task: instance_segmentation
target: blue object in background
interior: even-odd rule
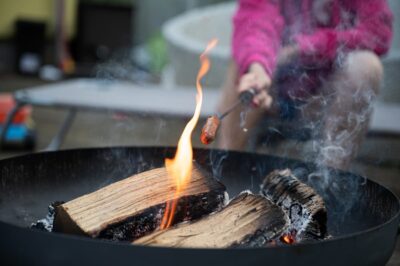
[[[8,150],[33,150],[36,145],[36,133],[32,128],[25,124],[13,124],[9,126],[9,127],[6,133],[5,140],[1,144],[1,149]],[[2,129],[2,124],[0,124],[0,132]]]
[[[23,142],[27,138],[29,134],[29,130],[27,126],[23,124],[18,124],[20,125],[10,125],[6,133],[5,140],[7,142]],[[2,126],[0,126],[0,131],[2,130]]]

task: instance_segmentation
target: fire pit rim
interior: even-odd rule
[[[400,215],[398,212],[394,217],[387,222],[377,226],[359,232],[347,234],[343,236],[335,237],[321,241],[313,242],[300,242],[295,244],[289,245],[285,245],[262,247],[254,247],[250,248],[246,247],[224,248],[202,248],[174,247],[154,246],[150,246],[133,244],[129,242],[117,241],[113,241],[101,239],[97,239],[83,236],[60,233],[52,233],[41,231],[12,224],[0,221],[0,226],[8,226],[18,230],[29,230],[31,233],[49,235],[52,237],[61,238],[67,238],[71,240],[83,241],[95,244],[99,244],[127,246],[146,248],[160,250],[168,249],[169,250],[188,250],[200,252],[205,251],[209,252],[210,251],[233,250],[254,250],[277,249],[285,249],[298,247],[299,248],[310,246],[333,243],[339,241],[343,240],[347,240],[354,237],[365,235],[371,233],[375,231],[379,231],[384,226],[392,223],[399,219]]]

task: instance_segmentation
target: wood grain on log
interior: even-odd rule
[[[168,229],[154,232],[133,242],[135,244],[156,246],[179,247],[204,248],[220,248],[241,246],[248,247],[259,247],[266,246],[270,241],[278,236],[285,230],[288,225],[288,218],[281,209],[262,196],[250,194],[245,191],[235,198],[224,208],[220,211],[211,214],[193,222],[182,223]]]
[[[86,235],[92,237],[101,237],[110,239],[131,241],[157,228],[160,223],[167,202],[174,199],[174,193],[176,188],[175,181],[169,177],[165,168],[159,168],[137,174],[88,194],[72,200],[57,207],[54,225],[54,231],[60,232]],[[174,222],[178,222],[188,219],[195,219],[223,207],[225,187],[213,178],[206,175],[194,167],[189,183],[179,197],[178,205]]]

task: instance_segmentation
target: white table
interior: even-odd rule
[[[122,112],[128,114],[143,114],[170,117],[190,118],[193,114],[195,109],[195,103],[196,91],[195,87],[191,88],[168,88],[152,85],[137,85],[129,82],[119,81],[110,81],[94,79],[73,79],[60,82],[25,89],[17,91],[14,96],[17,103],[14,109],[10,113],[1,133],[0,140],[4,140],[4,134],[16,112],[24,105],[30,105],[53,108],[60,108],[68,110],[68,114],[58,132],[49,145],[47,150],[57,150],[60,146],[72,123],[78,111],[88,110]],[[218,100],[219,91],[215,89],[210,89],[205,86],[203,90],[203,102],[201,116],[204,117],[211,115],[214,111]]]
[[[107,111],[122,112],[128,114],[145,114],[158,116],[187,118],[192,116],[195,108],[195,102],[196,88],[168,88],[152,85],[137,85],[132,83],[120,81],[106,81],[94,79],[73,79],[66,81],[19,90],[14,95],[17,105],[9,114],[0,136],[0,140],[4,140],[4,134],[16,112],[23,106],[28,104],[36,106],[67,109],[69,112],[58,132],[49,145],[47,150],[55,150],[59,148],[73,121],[77,112],[84,110]],[[369,134],[383,136],[400,136],[400,105],[378,102],[374,105],[374,110],[370,124]],[[205,87],[203,91],[203,103],[201,116],[205,117],[214,113],[219,97],[219,90]]]

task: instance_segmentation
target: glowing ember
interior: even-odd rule
[[[291,234],[285,234],[281,236],[280,239],[283,243],[290,245],[295,243],[295,236]]]
[[[176,183],[176,188],[173,199],[167,203],[164,215],[161,222],[160,229],[164,229],[169,227],[173,221],[178,199],[180,195],[185,188],[191,176],[193,153],[192,149],[191,136],[199,118],[202,104],[202,91],[201,80],[209,70],[210,66],[210,62],[206,54],[218,43],[217,39],[212,39],[207,46],[207,47],[200,57],[201,66],[196,79],[196,86],[197,90],[195,111],[193,116],[186,126],[179,140],[176,153],[174,159],[166,159],[165,162],[169,177],[174,179]]]

